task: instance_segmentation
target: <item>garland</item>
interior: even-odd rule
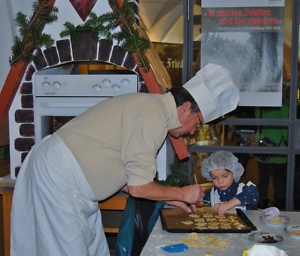
[[[138,29],[134,27],[135,25],[135,17],[131,6],[127,0],[123,2],[122,6],[118,5],[115,0],[109,0],[109,3],[114,12],[109,12],[98,16],[93,12],[89,13],[89,17],[84,24],[75,26],[69,22],[64,23],[65,28],[60,34],[61,38],[62,37],[70,36],[71,41],[75,40],[78,33],[84,32],[91,33],[93,37],[96,41],[99,41],[101,36],[110,42],[116,40],[118,45],[125,51],[132,53],[136,53],[138,58],[138,64],[143,68],[145,72],[149,72],[150,66],[145,54],[146,50],[150,47],[150,43],[145,37],[140,37]],[[119,31],[116,29],[120,27],[122,29]]]
[[[15,21],[19,27],[20,37],[16,36],[14,40],[14,44],[11,49],[12,51],[12,57],[9,58],[10,65],[14,65],[18,62],[22,60],[27,63],[33,61],[37,61],[37,58],[32,54],[35,49],[45,46],[47,49],[51,48],[54,42],[50,35],[41,32],[45,25],[53,22],[57,20],[57,15],[58,9],[54,7],[47,6],[49,0],[38,0],[32,4],[33,15],[28,19],[26,15],[25,15],[20,12],[17,13]]]
[[[137,54],[138,65],[143,68],[145,72],[149,72],[150,66],[145,53],[150,46],[150,42],[145,38],[140,36],[139,33],[138,28],[135,28],[135,17],[131,6],[127,0],[119,5],[116,0],[109,0],[109,4],[114,11],[97,16],[94,12],[90,12],[88,20],[83,24],[75,26],[70,22],[65,22],[64,25],[65,29],[60,33],[61,38],[69,36],[72,43],[76,38],[77,34],[84,32],[91,33],[95,40],[99,41],[102,36],[107,40],[110,41],[116,40],[118,45],[125,51]],[[20,33],[21,37],[16,37],[12,49],[12,56],[9,60],[9,64],[13,65],[22,60],[28,63],[32,61],[38,61],[36,57],[33,54],[34,50],[43,46],[50,50],[54,42],[50,35],[41,32],[44,26],[57,20],[57,15],[58,9],[55,7],[46,6],[49,0],[39,0],[33,3],[33,15],[27,20],[27,16],[18,11],[15,21],[20,28]],[[121,30],[117,30],[120,26]]]
[[[150,66],[145,54],[147,49],[150,48],[150,42],[144,37],[140,37],[139,32],[137,28],[135,28],[135,17],[131,6],[128,2],[128,0],[124,0],[122,6],[118,5],[116,0],[109,0],[110,5],[117,15],[120,26],[122,30],[119,35],[119,39],[126,39],[121,42],[121,47],[125,50],[129,52],[136,53],[137,55],[139,65],[143,68],[146,73],[150,71]]]

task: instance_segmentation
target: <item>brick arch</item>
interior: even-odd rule
[[[77,36],[74,42],[72,42],[68,39],[56,41],[56,45],[50,49],[46,49],[42,51],[41,49],[36,50],[35,55],[39,61],[34,63],[37,72],[38,71],[50,67],[74,61],[101,61],[109,63],[126,68],[135,72],[140,76],[138,67],[132,54],[127,52],[123,50],[118,46],[104,39],[97,41],[93,38],[91,34],[83,32],[78,35]]]

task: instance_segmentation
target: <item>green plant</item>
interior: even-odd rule
[[[36,61],[36,57],[32,54],[34,50],[40,47],[44,46],[48,48],[52,47],[54,41],[51,36],[45,33],[42,33],[44,26],[53,22],[57,20],[57,15],[58,9],[55,7],[47,5],[50,0],[38,0],[32,4],[32,8],[33,12],[32,16],[28,20],[26,15],[20,12],[17,13],[15,21],[20,28],[19,30],[20,36],[16,36],[14,40],[14,44],[11,49],[12,51],[12,57],[9,58],[9,64],[13,65],[22,60],[28,63],[31,61]]]
[[[104,19],[106,23],[107,17],[106,19],[107,14],[103,15],[104,17],[99,16],[99,17],[93,12],[89,13],[89,17],[85,23],[75,26],[70,22],[65,22],[64,25],[65,28],[60,34],[61,37],[65,37],[70,36],[71,41],[73,42],[76,40],[78,33],[84,32],[91,33],[91,34],[96,41],[100,41],[100,36],[106,36],[107,41],[108,40],[112,40],[112,38],[110,30],[110,26],[106,26],[104,23]]]
[[[177,158],[177,156],[174,157],[174,161],[170,166],[170,168],[172,172],[171,174],[167,176],[166,180],[157,180],[156,182],[163,185],[168,186],[182,186],[187,185],[189,184],[188,179],[188,170],[185,164]]]
[[[141,37],[137,28],[135,28],[135,17],[131,6],[128,2],[128,0],[123,1],[122,6],[119,6],[115,0],[109,0],[109,3],[112,8],[117,16],[117,20],[121,28],[121,32],[116,33],[116,39],[121,43],[121,47],[125,50],[129,52],[133,52],[137,54],[139,64],[143,68],[145,72],[149,72],[150,68],[149,63],[145,55],[146,50],[150,47],[150,42],[145,37]]]

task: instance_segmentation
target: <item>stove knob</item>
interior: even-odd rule
[[[106,87],[108,87],[110,84],[111,83],[110,80],[106,79],[105,79],[102,81],[102,85]]]
[[[114,84],[112,87],[113,92],[117,93],[120,89],[120,86],[118,84]]]
[[[61,83],[57,81],[53,83],[53,88],[57,90],[61,87]]]
[[[46,90],[48,90],[50,87],[50,83],[46,81],[47,82],[43,82],[42,85],[42,87]]]
[[[128,79],[124,79],[121,81],[121,85],[124,86],[128,86],[130,82]]]
[[[101,88],[102,87],[98,84],[95,84],[93,87],[93,91],[97,93],[100,92]]]

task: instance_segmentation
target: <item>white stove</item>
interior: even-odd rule
[[[57,67],[43,70],[35,74],[34,79],[34,105],[35,143],[39,142],[45,136],[54,132],[57,126],[55,122],[57,119],[62,120],[67,120],[82,113],[97,103],[109,98],[119,95],[138,92],[138,79],[137,74],[129,71],[97,71],[87,74],[78,74],[78,66],[74,65],[65,65]]]
[[[74,65],[66,65],[63,66],[47,69],[37,72],[34,79],[35,93],[35,97],[112,97],[118,95],[129,93],[133,93],[138,91],[138,85],[137,76],[135,73],[128,71],[94,71],[93,73],[85,74],[78,74],[78,66]]]

